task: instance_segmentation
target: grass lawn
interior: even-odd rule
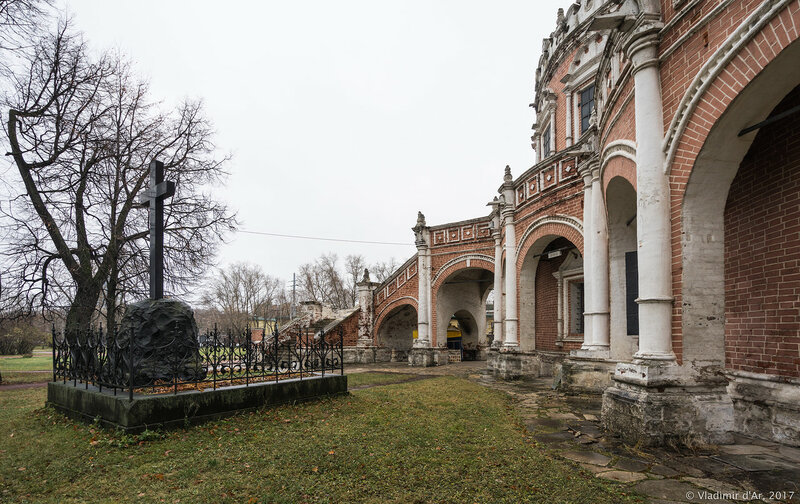
[[[354,387],[368,385],[386,384],[391,383],[401,382],[415,377],[417,375],[397,373],[373,372],[364,372],[360,373],[348,374],[348,387]]]
[[[0,392],[0,502],[94,502],[347,503],[356,502],[379,503],[565,502],[608,503],[643,502],[625,486],[601,480],[562,461],[553,459],[525,438],[515,411],[507,396],[462,379],[446,377],[360,390],[346,397],[258,411],[184,430],[129,436],[72,422],[42,405],[46,397],[43,388]]]
[[[15,372],[2,370],[2,381],[0,385],[20,384],[27,383],[38,383],[50,381],[52,380],[52,371],[34,372]]]
[[[4,356],[0,357],[0,370],[5,376],[5,371],[26,371],[43,370],[52,371],[53,365],[52,354],[43,355],[36,354],[32,357],[27,358],[20,356]]]

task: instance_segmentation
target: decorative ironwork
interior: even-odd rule
[[[100,391],[106,390],[114,394],[127,392],[130,400],[137,394],[169,393],[237,385],[247,386],[284,379],[304,379],[314,376],[336,373],[343,374],[343,331],[341,327],[327,333],[306,327],[273,332],[260,338],[248,328],[241,334],[222,333],[216,327],[199,336],[198,351],[188,358],[184,349],[174,349],[171,345],[146,349],[138,346],[134,338],[118,338],[115,331],[106,331],[100,326],[70,339],[52,329],[53,359],[53,381],[72,382],[73,386],[95,387]],[[149,371],[139,367],[142,362],[152,362],[152,355],[158,355],[158,362],[167,368],[170,379],[151,380]]]

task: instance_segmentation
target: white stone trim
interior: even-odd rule
[[[378,312],[375,315],[375,320],[377,321],[382,313],[387,310],[390,306],[401,300],[412,300],[418,304],[418,299],[411,296],[404,296],[399,298],[398,298],[391,301]],[[419,311],[418,309],[417,307],[417,311]]]
[[[450,260],[440,267],[431,282],[432,287],[444,271],[445,271],[450,267],[460,262],[467,262],[468,268],[471,260],[482,260],[494,265],[494,258],[488,255],[471,253],[460,256]]]
[[[583,237],[583,223],[579,220],[571,216],[565,215],[558,215],[554,216],[547,216],[539,218],[528,225],[517,244],[516,250],[518,259],[520,255],[522,246],[530,235],[540,227],[549,223],[562,224],[569,226],[578,231]]]
[[[600,179],[602,180],[606,165],[615,157],[624,157],[636,164],[636,146],[635,142],[628,140],[616,140],[605,146],[602,152],[600,168]]]
[[[765,0],[744,22],[740,24],[728,38],[706,62],[697,74],[684,95],[665,135],[662,146],[666,156],[664,173],[668,174],[676,153],[679,142],[693,113],[706,91],[727,65],[731,61],[740,53],[741,49],[755,37],[768,22],[794,0]]]

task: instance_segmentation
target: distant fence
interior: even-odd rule
[[[329,373],[343,374],[343,333],[340,327],[327,333],[307,328],[297,328],[279,333],[277,329],[254,342],[249,328],[240,334],[222,333],[215,328],[199,335],[195,341],[171,339],[159,344],[144,345],[128,335],[105,331],[101,327],[78,334],[66,335],[52,331],[53,357],[53,381],[70,382],[75,386],[94,387],[114,393],[127,393],[132,401],[134,394],[177,393],[181,391],[241,385],[247,386],[284,379],[302,379]]]

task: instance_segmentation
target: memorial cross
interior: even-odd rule
[[[173,196],[175,192],[175,182],[164,181],[164,164],[154,159],[149,165],[151,185],[140,198],[140,204],[149,207],[150,247],[150,299],[155,300],[163,298],[163,255],[164,233],[164,199]]]

